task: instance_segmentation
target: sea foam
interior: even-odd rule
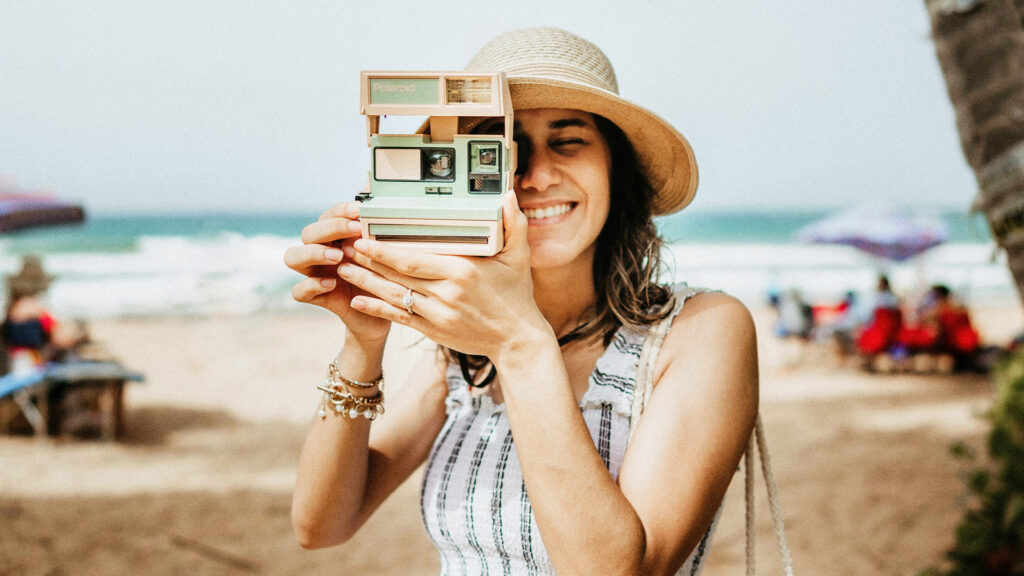
[[[60,317],[88,319],[164,315],[238,315],[266,311],[293,310],[305,307],[291,299],[291,286],[302,277],[283,264],[283,252],[298,241],[298,225],[294,236],[269,233],[218,232],[198,234],[142,234],[120,244],[128,247],[98,249],[83,242],[80,250],[71,239],[43,255],[45,268],[56,277],[47,295],[51,307]],[[909,295],[933,283],[945,283],[969,303],[1017,296],[1003,255],[995,256],[991,243],[948,243],[904,264],[879,262],[853,248],[789,243],[734,242],[730,243],[678,243],[667,246],[664,259],[668,269],[664,279],[725,290],[751,305],[763,305],[770,292],[796,288],[811,302],[835,302],[848,290],[864,293],[871,291],[881,271],[889,275],[897,292]],[[6,240],[0,241],[0,273],[15,273],[20,263],[18,252]]]

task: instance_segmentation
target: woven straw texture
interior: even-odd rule
[[[618,85],[612,65],[606,56],[597,46],[578,36],[557,28],[540,27],[511,31],[498,36],[480,50],[465,69],[472,71],[504,71],[508,77],[514,110],[542,108],[572,108],[604,116],[619,126],[628,137],[636,151],[640,164],[657,194],[653,208],[657,216],[681,210],[693,200],[697,186],[697,166],[692,149],[684,137],[666,121],[654,113],[618,96]]]

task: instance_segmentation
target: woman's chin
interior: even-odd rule
[[[583,256],[588,255],[592,258],[592,250],[585,250],[581,253],[570,241],[554,239],[543,239],[545,240],[530,241],[530,262],[531,268],[536,270],[551,269],[573,265],[581,261]]]

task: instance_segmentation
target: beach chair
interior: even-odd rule
[[[9,373],[0,378],[0,402],[9,396],[10,402],[5,405],[0,403],[0,432],[8,433],[19,413],[35,432],[38,437],[45,434],[46,427],[45,418],[37,405],[38,390],[35,388],[44,381],[44,372],[41,368],[32,372],[18,373]]]
[[[0,433],[19,432],[27,427],[38,437],[53,436],[88,436],[95,435],[104,440],[113,440],[123,433],[123,388],[126,383],[145,381],[141,374],[126,369],[114,361],[71,360],[64,362],[46,364],[35,370],[8,374],[0,378]]]

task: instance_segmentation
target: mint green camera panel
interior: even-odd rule
[[[435,78],[375,78],[370,81],[370,103],[375,105],[386,104],[411,105],[435,105],[442,104],[439,100],[439,79]]]
[[[377,135],[371,137],[371,161],[370,198],[361,205],[360,212],[362,216],[380,218],[415,218],[453,220],[501,220],[501,193],[505,188],[505,179],[510,160],[504,149],[504,138],[485,135],[456,135],[453,142],[432,142],[428,135]],[[427,150],[426,157],[434,149],[455,151],[452,180],[431,179],[413,180],[377,179],[376,153],[378,149]]]

